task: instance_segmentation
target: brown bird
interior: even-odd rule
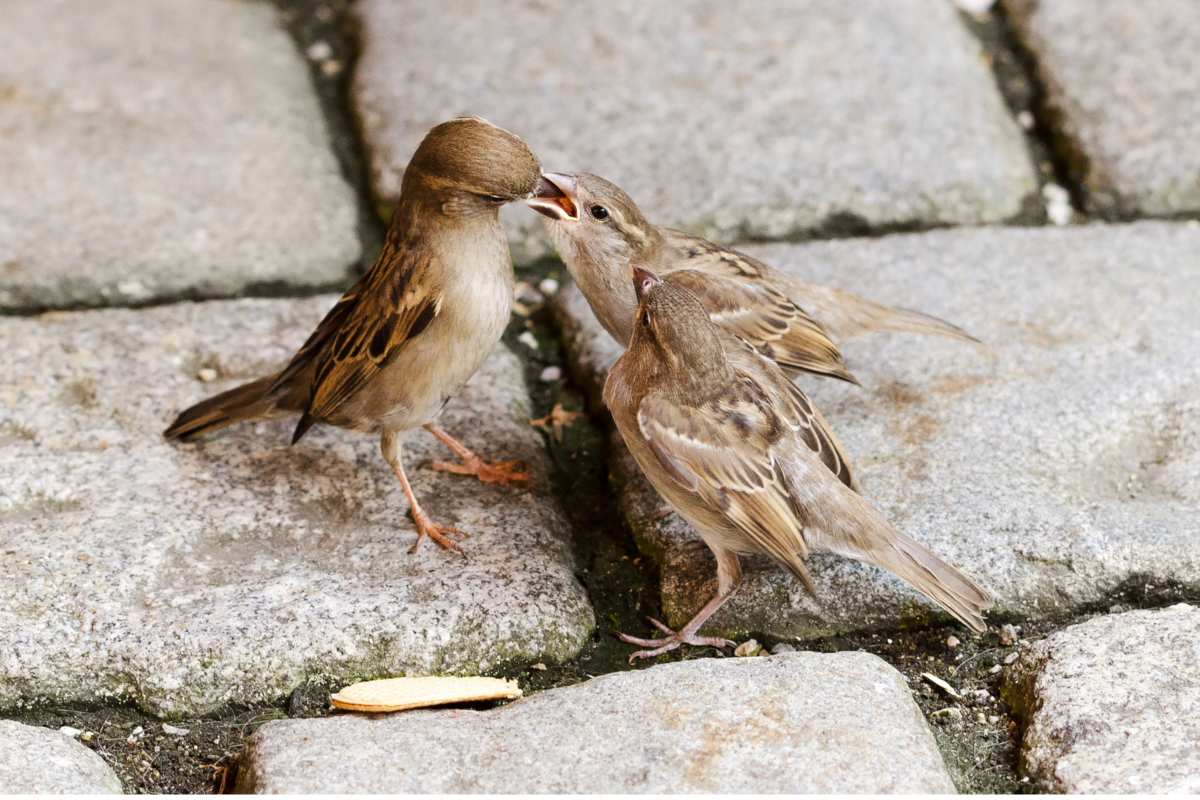
[[[649,223],[629,196],[618,187],[595,175],[546,173],[535,196],[525,202],[545,216],[544,227],[601,324],[621,345],[628,346],[636,297],[628,282],[629,265],[637,263],[697,296],[715,323],[732,331],[777,363],[791,378],[802,371],[858,383],[844,367],[842,355],[829,334],[840,338],[871,330],[892,330],[944,336],[978,343],[960,328],[919,312],[886,306],[835,288],[819,285],[788,275],[742,253],[683,232]]]
[[[418,536],[413,551],[426,534],[444,548],[462,549],[444,534],[466,535],[454,528],[435,524],[420,506],[406,478],[401,459],[401,445],[406,432],[421,425],[449,447],[464,463],[432,466],[504,485],[530,485],[531,479],[523,462],[488,464],[433,423],[447,400],[478,370],[499,341],[509,319],[514,295],[514,275],[507,243],[498,215],[500,205],[532,195],[541,174],[538,158],[519,137],[480,118],[464,116],[433,127],[416,150],[404,174],[399,199],[379,259],[341,298],[282,372],[240,386],[199,403],[181,414],[163,435],[189,440],[234,422],[301,415],[292,440],[294,445],[315,422],[381,434],[381,451],[401,483],[409,501]]]
[[[738,554],[766,553],[816,594],[803,560],[811,549],[824,550],[886,568],[931,598],[974,631],[987,630],[980,612],[992,604],[987,594],[968,577],[892,526],[878,511],[851,488],[851,475],[837,440],[818,410],[775,364],[743,340],[712,323],[709,312],[692,294],[634,265],[633,286],[637,301],[629,346],[608,375],[603,397],[628,448],[657,491],[695,528],[718,559],[718,594],[678,633],[651,619],[666,637],[650,640],[621,635],[621,640],[647,648],[630,658],[654,656],[683,644],[725,646],[734,642],[696,635],[706,620],[735,592],[742,578]]]

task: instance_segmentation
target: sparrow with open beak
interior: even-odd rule
[[[434,126],[420,143],[404,174],[400,196],[379,259],[342,297],[282,371],[214,396],[184,411],[164,433],[167,438],[192,439],[232,423],[301,414],[292,441],[294,445],[317,421],[354,430],[380,433],[382,454],[398,478],[410,503],[418,536],[413,551],[426,535],[445,548],[461,549],[447,534],[466,535],[454,528],[435,524],[418,503],[406,477],[401,459],[401,445],[406,432],[421,425],[447,445],[464,463],[432,465],[501,485],[526,486],[532,481],[524,463],[488,464],[434,423],[447,400],[480,368],[499,340],[511,315],[515,278],[498,210],[506,202],[531,197],[542,173],[537,157],[519,137],[478,117],[463,117]]]
[[[546,217],[544,227],[600,323],[621,345],[629,346],[635,295],[627,280],[630,264],[640,264],[693,294],[702,303],[715,323],[732,331],[777,363],[790,376],[806,372],[855,382],[830,335],[841,338],[872,330],[892,330],[944,336],[972,342],[978,341],[955,326],[919,312],[886,306],[835,288],[819,285],[788,275],[742,253],[680,231],[650,224],[625,192],[600,177],[586,173],[572,174],[546,173],[534,197],[524,201]]]
[[[629,347],[608,374],[603,397],[629,450],[654,487],[699,533],[718,560],[718,593],[678,633],[657,620],[651,620],[666,636],[651,640],[621,635],[622,640],[646,648],[630,658],[651,657],[685,644],[724,646],[734,642],[697,635],[701,625],[733,594],[742,579],[738,554],[766,553],[816,594],[803,560],[811,549],[825,550],[882,567],[916,587],[977,633],[987,630],[980,612],[992,604],[987,594],[964,574],[891,525],[882,514],[851,488],[852,480],[836,439],[817,409],[772,361],[710,319],[711,311],[689,292],[634,265],[632,288],[637,305],[631,315]]]

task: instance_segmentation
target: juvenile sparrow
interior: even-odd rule
[[[792,378],[801,371],[857,382],[845,368],[839,348],[828,336],[845,337],[869,330],[892,330],[945,336],[972,342],[978,341],[955,326],[919,312],[889,307],[832,287],[810,283],[777,270],[746,255],[695,236],[649,223],[624,191],[596,175],[546,173],[535,196],[524,202],[545,216],[544,227],[600,323],[622,345],[629,346],[635,295],[628,283],[628,267],[636,262],[696,296],[717,324],[732,331],[777,363]]]
[[[628,348],[608,374],[603,397],[628,448],[654,487],[699,533],[718,560],[718,594],[678,633],[651,619],[666,637],[650,640],[621,635],[621,640],[647,648],[630,657],[651,657],[685,644],[723,646],[735,643],[697,635],[700,627],[735,591],[742,580],[738,554],[766,553],[816,593],[803,561],[810,549],[821,549],[883,567],[916,587],[977,633],[987,629],[979,612],[992,604],[987,594],[968,577],[892,526],[878,511],[852,489],[849,471],[827,423],[798,387],[773,363],[745,341],[712,323],[709,311],[693,295],[637,266],[632,267],[636,305]]]
[[[315,422],[381,434],[381,450],[407,495],[418,535],[413,551],[426,534],[444,548],[462,549],[444,534],[466,535],[452,527],[435,524],[417,502],[402,467],[401,445],[406,432],[421,425],[449,447],[464,464],[436,463],[432,466],[503,485],[530,485],[531,479],[523,462],[488,464],[433,423],[447,400],[478,370],[498,342],[509,319],[514,293],[514,273],[498,210],[505,203],[532,195],[541,173],[538,159],[519,137],[480,118],[464,116],[433,127],[417,148],[404,174],[400,196],[381,253],[375,264],[347,291],[281,372],[246,384],[199,403],[181,414],[163,435],[189,440],[234,422],[301,414],[292,441],[294,445]]]

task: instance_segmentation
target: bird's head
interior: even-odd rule
[[[405,183],[419,179],[444,200],[454,200],[455,207],[498,206],[511,201],[530,197],[537,188],[542,173],[538,158],[521,138],[479,117],[469,116],[454,119],[437,125],[429,131],[416,150],[405,173]]]
[[[648,223],[633,200],[620,188],[598,176],[585,173],[544,173],[533,196],[524,202],[547,218],[545,226],[556,247],[566,257],[577,254],[595,262],[623,266],[644,256],[647,249],[657,243],[657,235],[653,226]]]
[[[637,265],[631,265],[632,279],[638,302],[634,319],[629,351],[645,364],[652,365],[655,373],[668,379],[667,383],[680,391],[683,400],[706,397],[711,391],[729,385],[731,373],[720,336],[706,309],[692,294]]]

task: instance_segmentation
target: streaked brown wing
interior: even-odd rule
[[[309,340],[322,336],[309,357],[316,363],[309,406],[298,425],[294,441],[314,422],[330,416],[399,354],[405,343],[422,332],[440,311],[442,287],[436,278],[441,275],[426,252],[404,247],[392,240],[388,243],[376,264],[343,299],[322,324],[330,323],[327,333],[320,328]]]
[[[801,518],[802,510],[797,506],[777,458],[776,444],[785,431],[785,422],[771,409],[769,397],[758,386],[742,377],[719,398],[698,406],[681,406],[653,393],[644,398],[638,410],[639,428],[657,459],[681,486],[697,495],[697,499],[725,516],[729,523],[744,533],[757,548],[787,567],[812,590],[811,582],[798,558],[807,555]]]
[[[708,310],[714,323],[734,332],[790,373],[807,372],[858,383],[844,367],[842,355],[822,326],[768,279],[769,271],[764,265],[745,255],[691,235],[668,229],[662,229],[674,251],[685,257],[675,262],[665,278],[696,296]]]
[[[836,477],[848,487],[857,491],[847,457],[834,431],[819,410],[799,388],[784,377],[775,382],[772,388],[776,403],[776,409],[800,436],[808,447],[813,450]]]

